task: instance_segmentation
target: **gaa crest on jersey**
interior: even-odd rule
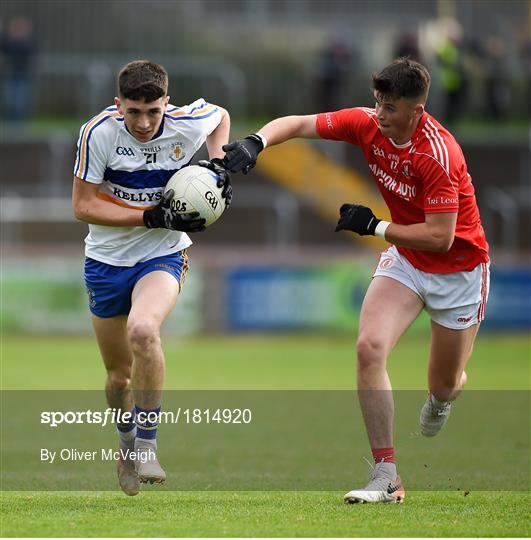
[[[170,159],[177,162],[182,160],[185,156],[184,151],[184,143],[180,142],[175,142],[170,144]]]
[[[411,175],[410,171],[410,167],[412,163],[410,160],[407,160],[402,163],[402,173],[403,173],[405,177],[410,178]]]

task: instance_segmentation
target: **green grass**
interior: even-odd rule
[[[342,502],[343,491],[163,491],[149,485],[138,497],[129,498],[117,491],[4,491],[0,498],[2,513],[1,536],[176,537],[306,537],[415,536],[426,537],[449,536],[529,536],[529,492],[472,491],[465,496],[466,485],[455,484],[446,491],[408,491],[405,505],[346,506]],[[352,389],[355,385],[354,337],[329,336],[279,337],[213,337],[166,341],[167,389]],[[1,388],[6,389],[102,389],[105,374],[93,338],[4,336],[1,345]],[[468,370],[470,389],[524,390],[529,388],[529,338],[523,335],[487,336],[479,336]],[[410,334],[399,345],[390,360],[390,375],[396,389],[425,389],[428,340],[421,334]],[[440,452],[442,440],[424,441],[413,438],[402,442],[403,452]],[[473,438],[482,431],[481,426],[466,425],[463,432],[464,439]],[[182,464],[186,468],[203,454],[197,454]],[[457,416],[448,429],[455,429],[459,424]],[[175,474],[172,485],[179,486],[179,477]],[[508,407],[498,420],[503,422],[504,413],[512,416]],[[511,462],[509,453],[498,459]],[[357,464],[359,457],[356,449],[352,458]],[[453,459],[465,459],[458,452]],[[357,446],[366,444],[362,436]],[[349,473],[346,484],[353,479]],[[410,486],[414,479],[408,474]],[[408,470],[404,456],[404,470]]]
[[[167,364],[166,389],[351,389],[355,387],[355,338],[342,336],[266,337],[209,337],[164,341]],[[89,337],[49,337],[3,336],[1,343],[1,388],[9,389],[102,389],[105,375],[95,340]],[[523,334],[497,336],[479,335],[473,355],[468,365],[469,389],[518,390],[530,388],[530,339]],[[389,363],[390,376],[395,389],[426,389],[428,339],[421,333],[407,335],[391,355]]]
[[[365,536],[376,537],[402,536],[427,537],[527,537],[530,531],[529,495],[502,492],[464,493],[412,492],[404,505],[343,505],[339,493],[323,492],[172,492],[144,494],[140,497],[128,498],[116,493],[53,492],[49,493],[37,492],[29,494],[16,492],[2,496],[3,535],[19,537],[33,536],[142,537],[353,537]]]

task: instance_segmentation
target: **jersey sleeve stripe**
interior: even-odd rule
[[[143,211],[144,210],[152,209],[156,205],[136,206],[130,205],[107,194],[106,193],[98,192],[96,196],[98,198],[125,208]]]
[[[445,142],[438,129],[428,117],[427,122],[430,126],[431,126],[435,133],[435,135],[439,140],[441,143],[444,153],[445,161],[448,172],[449,172],[450,167],[449,166],[449,156],[447,146]]]
[[[81,175],[79,174],[82,151],[81,153],[83,140],[88,126],[90,122],[90,121],[84,125],[79,138],[77,150],[76,163],[74,169],[74,175],[80,177]]]
[[[219,110],[215,105],[209,105],[205,107],[201,106],[197,110],[191,114],[187,112],[183,111],[179,111],[165,114],[166,117],[176,120],[181,119],[198,119],[207,117]]]
[[[358,107],[357,109],[361,110],[363,112],[373,119],[374,119],[375,115],[375,110],[373,109],[368,108],[364,107]]]
[[[375,117],[376,116],[375,111],[376,110],[366,107],[356,107],[363,112],[374,122],[376,126],[378,126],[378,122]]]
[[[429,141],[433,151],[434,151],[434,155],[443,167],[447,174],[449,174],[449,168],[447,159],[447,155],[443,149],[444,142],[436,136],[430,128],[424,128],[423,131]],[[436,151],[435,146],[437,149]]]
[[[204,101],[203,100],[202,104],[195,107],[188,111],[188,114],[194,113],[194,111],[203,109],[209,106],[210,104]]]
[[[450,182],[452,188],[456,196],[458,196],[458,190],[456,187],[449,174],[446,170],[443,165],[437,157],[431,154],[427,153],[420,152],[416,152],[416,155],[423,155],[437,162],[441,168],[442,168]]]
[[[430,135],[432,137],[436,145],[439,150],[439,161],[443,167],[451,183],[453,189],[457,196],[458,193],[458,186],[454,182],[450,173],[450,167],[447,147],[439,131],[429,118],[423,130],[431,145]],[[433,150],[433,144],[432,147]]]
[[[448,172],[448,169],[443,150],[441,144],[440,140],[436,137],[433,131],[427,125],[424,132],[429,140],[433,150],[433,144],[437,148],[436,156],[443,166],[446,172]]]
[[[83,169],[82,164],[84,165],[85,161],[85,146],[87,131],[91,129],[95,122],[104,117],[109,113],[103,112],[98,115],[86,123],[82,131],[80,138],[78,150],[78,166],[75,172],[75,176],[81,177],[80,171]]]
[[[82,179],[85,180],[88,173],[90,155],[89,152],[89,145],[90,139],[95,128],[110,118],[112,116],[106,116],[103,118],[97,123],[93,126],[87,134],[86,141],[86,150],[85,154],[86,158],[86,163],[83,174]],[[82,167],[81,170],[83,170]]]
[[[177,115],[173,114],[165,115],[168,119],[169,118],[173,120],[190,119],[198,119],[207,117],[214,113],[219,109],[215,108],[210,110],[206,109],[195,113],[190,115],[182,112]]]
[[[81,135],[77,146],[76,155],[76,159],[74,167],[74,175],[77,176],[78,176],[78,171],[80,159],[80,149]]]
[[[206,109],[215,107],[214,105],[205,102],[198,106],[197,106],[192,109],[187,111],[177,107],[171,111],[166,113],[172,116],[194,115],[201,114]]]
[[[434,134],[436,141],[438,141],[442,150],[442,155],[441,155],[443,163],[445,163],[446,169],[449,174],[450,171],[448,153],[445,141],[444,141],[437,128],[432,124],[429,124],[434,127],[432,127],[432,133]]]
[[[186,114],[192,113],[194,111],[208,106],[209,104],[204,99],[200,99],[196,101],[200,103],[200,104],[187,111],[182,111]],[[167,110],[168,113],[171,113],[185,109],[191,105],[189,105],[181,107],[170,105],[168,109]]]
[[[433,154],[433,155],[439,164],[440,163],[442,167],[443,166],[440,159],[440,156],[437,151],[435,147],[434,143],[427,130],[424,129],[422,130],[426,137],[431,147]]]
[[[440,162],[441,162],[447,173],[449,172],[442,147],[441,142],[436,136],[431,128],[427,126],[424,131],[427,137],[434,143],[437,148],[438,152],[437,156]]]
[[[94,129],[108,119],[119,116],[119,113],[115,112],[115,113],[104,111],[88,122],[83,130],[78,150],[79,154],[78,162],[78,166],[74,174],[80,178],[85,179],[88,171],[89,158],[88,151],[89,151],[88,146],[90,138]]]
[[[218,111],[217,107],[215,110],[211,111],[206,114],[198,116],[184,116],[176,118],[170,117],[171,120],[177,120],[175,121],[182,120],[198,120],[202,119],[207,118],[218,112]]]

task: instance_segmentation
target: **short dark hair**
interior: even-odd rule
[[[384,68],[378,73],[372,74],[373,87],[376,91],[384,96],[392,99],[407,98],[413,99],[420,98],[425,102],[427,98],[430,85],[430,76],[428,70],[421,64],[408,58],[398,58]]]
[[[155,101],[167,94],[168,86],[168,75],[165,69],[160,65],[147,60],[138,60],[129,63],[123,67],[118,76],[118,92],[120,97],[137,101],[143,100],[147,103]]]

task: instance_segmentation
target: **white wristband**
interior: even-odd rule
[[[261,140],[263,144],[263,148],[264,150],[267,146],[268,142],[266,138],[263,134],[259,133],[256,133],[256,134]]]
[[[391,223],[383,220],[381,220],[377,225],[375,229],[375,236],[385,239],[385,232]]]

